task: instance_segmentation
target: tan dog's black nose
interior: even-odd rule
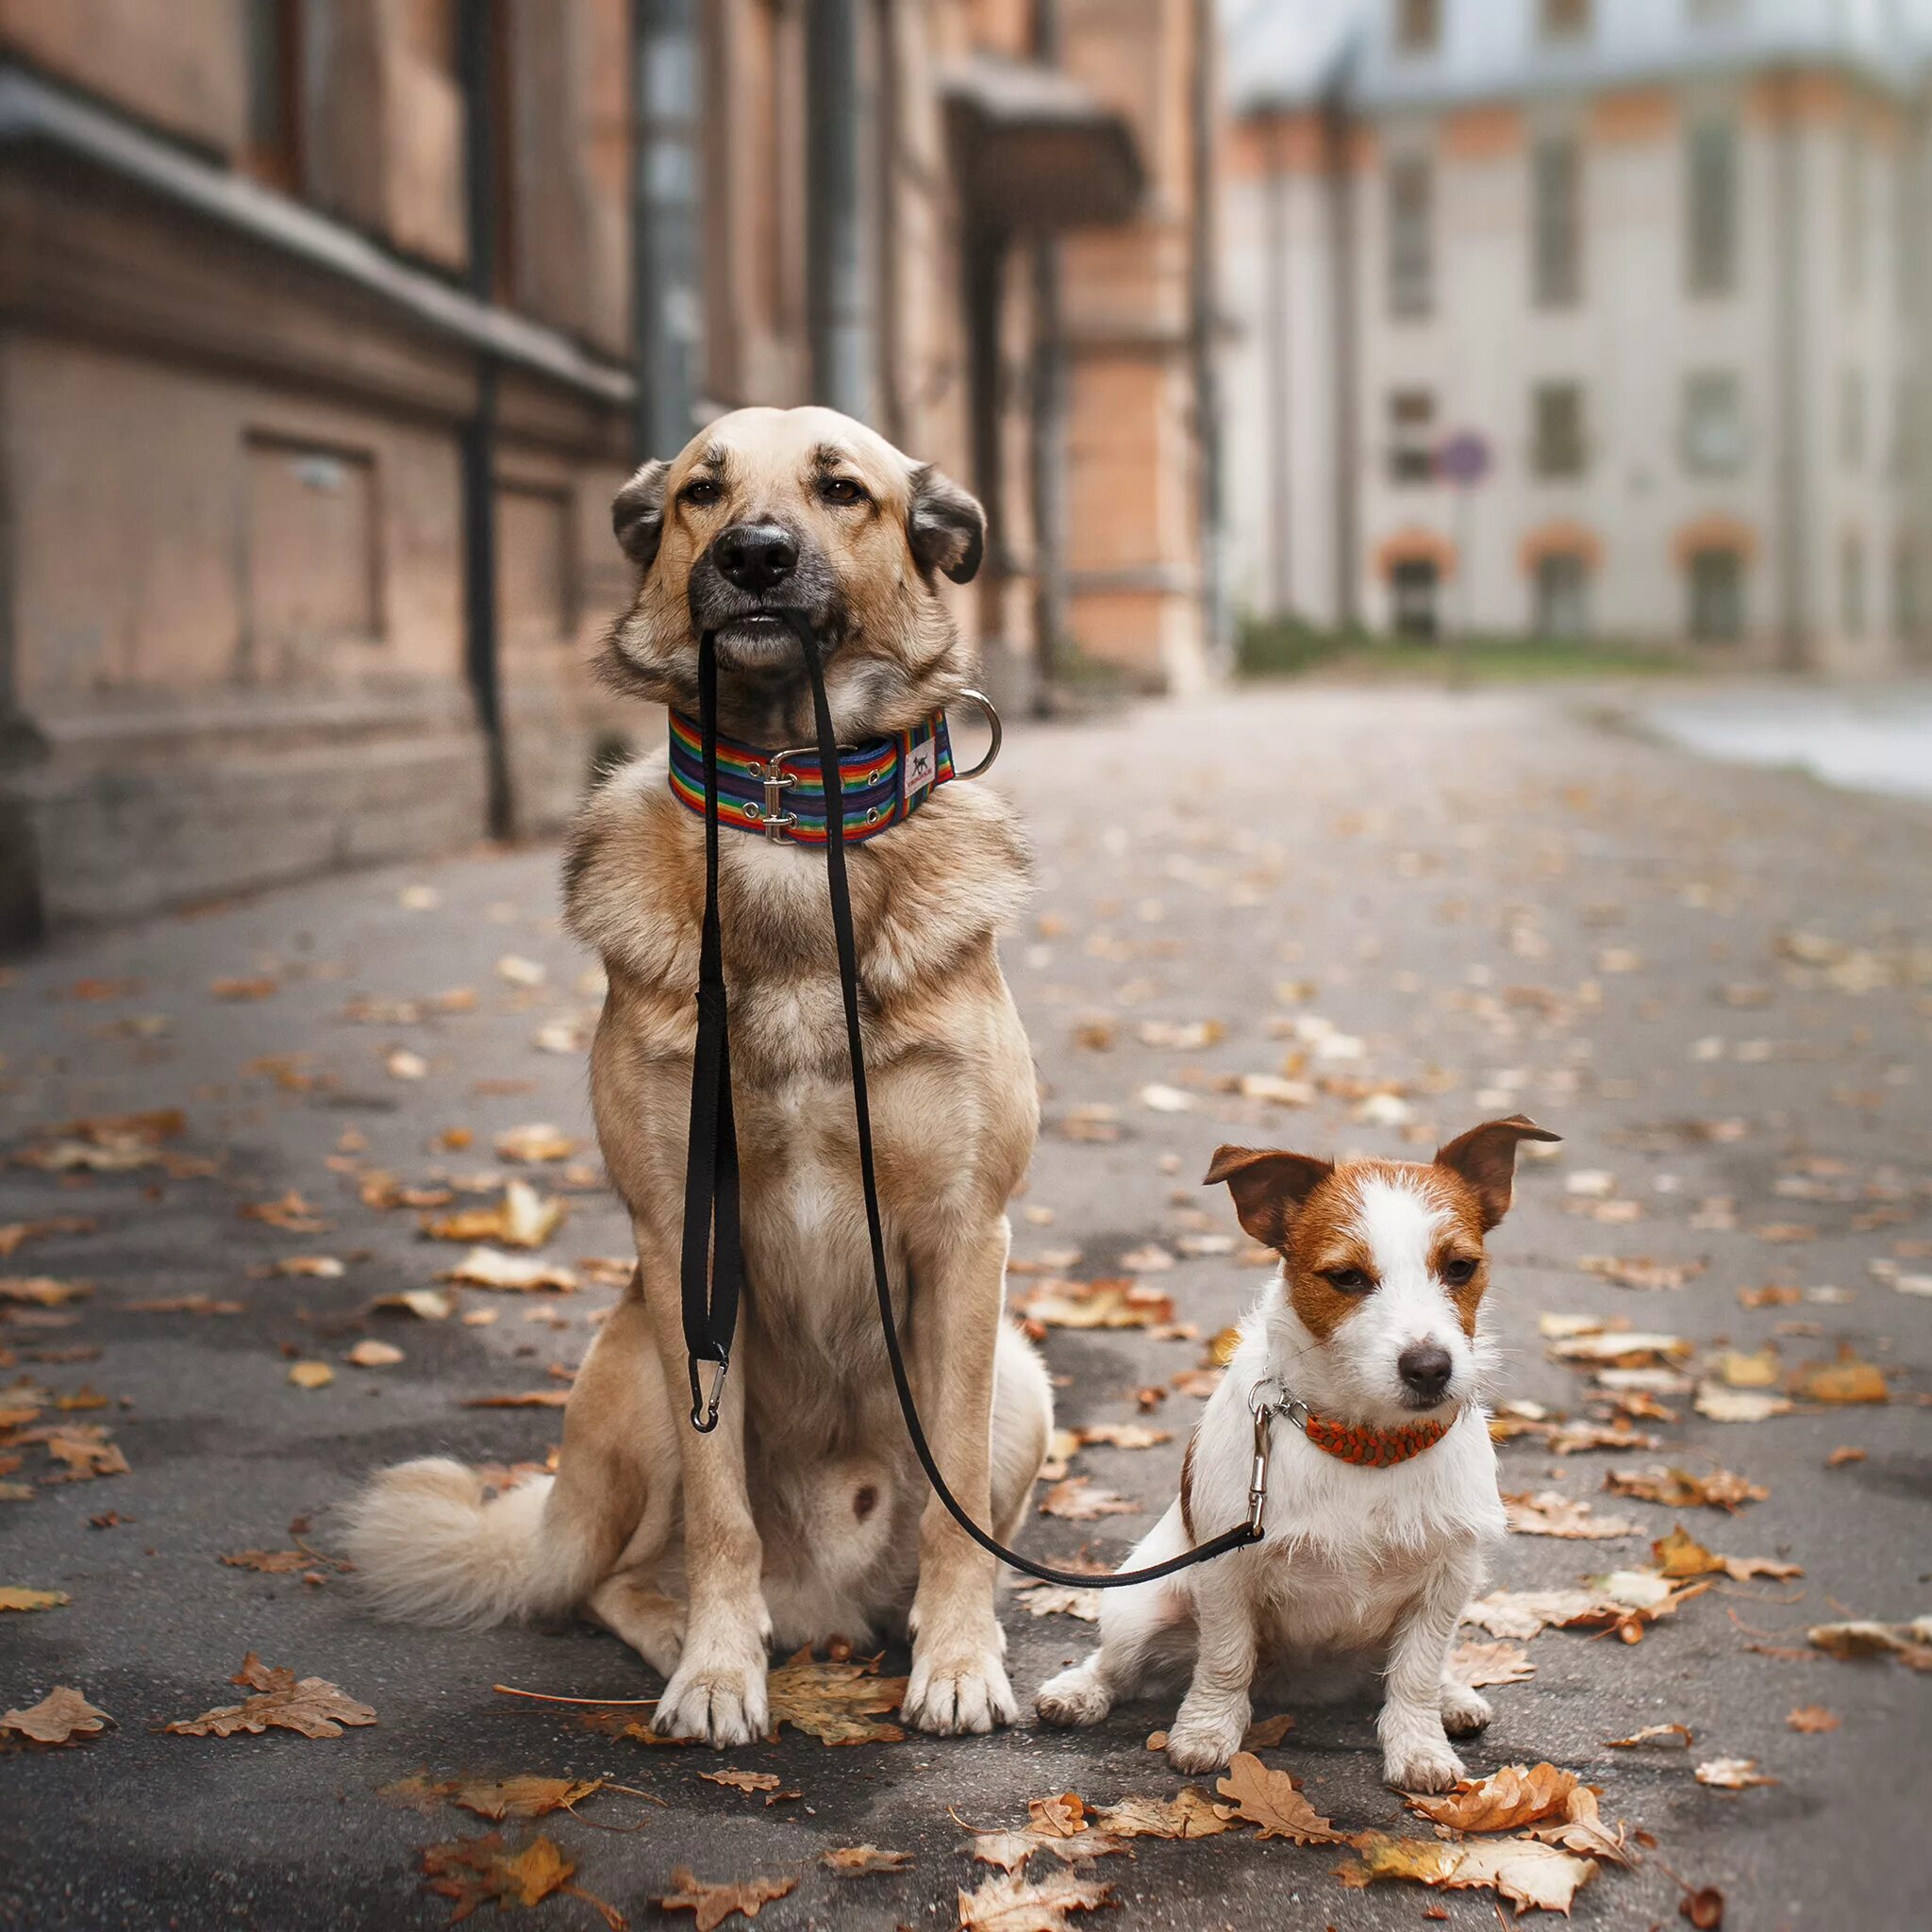
[[[1446,1349],[1436,1343],[1415,1343],[1404,1349],[1397,1359],[1397,1369],[1403,1382],[1419,1396],[1432,1400],[1440,1397],[1449,1382],[1453,1369],[1452,1359]]]
[[[793,537],[777,525],[767,523],[744,523],[731,525],[719,535],[712,547],[718,572],[736,588],[757,594],[774,588],[791,575],[798,561],[798,548]]]

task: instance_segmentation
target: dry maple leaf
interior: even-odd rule
[[[0,1587],[0,1611],[33,1612],[65,1606],[73,1600],[66,1591],[42,1590],[20,1587]]]
[[[1259,1826],[1261,1838],[1287,1838],[1298,1843],[1341,1842],[1346,1837],[1317,1812],[1287,1773],[1267,1768],[1250,1752],[1237,1753],[1224,1774],[1217,1782],[1216,1790],[1230,1803],[1216,1810]]]
[[[912,1854],[883,1849],[868,1844],[831,1848],[821,1854],[818,1863],[840,1877],[898,1873],[912,1863]]]
[[[1701,1475],[1674,1467],[1653,1466],[1646,1470],[1613,1470],[1606,1475],[1604,1487],[1607,1492],[1678,1507],[1708,1507],[1735,1513],[1744,1503],[1766,1500],[1770,1491],[1737,1474],[1722,1469]]]
[[[1536,1665],[1519,1645],[1507,1642],[1485,1643],[1470,1640],[1457,1646],[1449,1656],[1449,1668],[1458,1680],[1474,1690],[1524,1681],[1535,1674]]]
[[[1106,1489],[1097,1488],[1085,1476],[1069,1476],[1052,1485],[1039,1502],[1039,1513],[1072,1521],[1091,1521],[1109,1516],[1144,1513],[1144,1505]]]
[[[1738,1790],[1753,1787],[1776,1785],[1780,1780],[1756,1772],[1756,1759],[1737,1757],[1708,1759],[1695,1767],[1694,1777],[1700,1784],[1722,1790]]]
[[[91,1704],[82,1692],[70,1687],[58,1686],[37,1705],[0,1712],[0,1732],[12,1732],[39,1744],[66,1745],[77,1738],[96,1734],[112,1721],[108,1714]]]
[[[735,1912],[755,1919],[765,1904],[788,1895],[799,1881],[794,1877],[776,1879],[759,1877],[746,1881],[712,1883],[698,1879],[689,1867],[675,1867],[671,1880],[675,1890],[653,1901],[664,1911],[691,1910],[696,1914],[696,1932],[710,1932]]]
[[[1533,1767],[1507,1764],[1479,1782],[1462,1780],[1448,1793],[1439,1796],[1408,1795],[1408,1806],[1433,1822],[1461,1832],[1502,1832],[1539,1823],[1565,1810],[1570,1794],[1580,1783],[1575,1774],[1542,1761]]]
[[[1527,1838],[1447,1844],[1434,1840],[1402,1839],[1373,1831],[1362,1834],[1353,1841],[1361,1857],[1339,1871],[1344,1884],[1359,1888],[1384,1878],[1409,1879],[1439,1889],[1492,1889],[1518,1907],[1519,1913],[1533,1907],[1567,1913],[1574,1894],[1599,1869],[1593,1861]]]
[[[459,1924],[484,1903],[535,1905],[558,1893],[566,1893],[589,1904],[602,1915],[612,1932],[624,1932],[625,1918],[603,1901],[567,1883],[575,1867],[552,1840],[539,1835],[511,1855],[500,1833],[492,1832],[478,1838],[423,1848],[424,1889],[451,1900],[455,1907],[449,1924]]]
[[[896,1725],[879,1721],[881,1714],[896,1709],[905,1695],[908,1679],[877,1676],[877,1658],[864,1661],[817,1661],[807,1645],[769,1674],[767,1683],[769,1711],[774,1736],[784,1724],[816,1737],[827,1746],[902,1741],[906,1733]]]
[[[1130,1795],[1112,1807],[1094,1807],[1091,1814],[1097,1827],[1112,1838],[1123,1840],[1143,1837],[1171,1840],[1190,1840],[1217,1835],[1235,1828],[1238,1821],[1214,1804],[1199,1787],[1189,1786],[1170,1799]]]
[[[265,1666],[252,1650],[231,1681],[258,1693],[236,1705],[210,1709],[194,1719],[171,1723],[164,1728],[173,1734],[226,1737],[242,1730],[256,1735],[272,1727],[291,1729],[310,1738],[340,1737],[342,1726],[376,1724],[375,1709],[352,1698],[335,1685],[316,1676],[297,1680],[290,1670]]]
[[[1668,1744],[1673,1748],[1690,1749],[1694,1740],[1690,1729],[1680,1723],[1663,1723],[1645,1726],[1626,1737],[1604,1741],[1607,1748],[1629,1748]]]
[[[1068,1932],[1068,1914],[1076,1911],[1090,1911],[1115,1904],[1111,1886],[1061,1869],[1053,1872],[1040,1884],[1029,1883],[1021,1874],[1007,1873],[988,1878],[974,1892],[958,1891],[958,1926],[965,1932]]]
[[[1787,1722],[1789,1728],[1804,1734],[1823,1734],[1840,1728],[1841,1721],[1839,1716],[1824,1707],[1812,1705],[1796,1707],[1788,1714]]]
[[[1596,1518],[1589,1502],[1564,1496],[1558,1491],[1547,1491],[1532,1494],[1506,1494],[1502,1497],[1509,1528],[1517,1533],[1572,1540],[1607,1540],[1638,1535],[1638,1525],[1619,1517]]]

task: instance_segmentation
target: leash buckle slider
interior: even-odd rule
[[[797,822],[796,816],[785,808],[785,790],[798,781],[795,774],[783,769],[785,758],[797,754],[782,749],[770,758],[761,774],[764,792],[763,808],[759,823],[768,840],[780,841]]]
[[[710,1365],[716,1370],[708,1397],[701,1391],[700,1362],[694,1356],[689,1362],[691,1400],[691,1424],[698,1433],[709,1434],[717,1427],[722,1392],[728,1368],[728,1357]]]

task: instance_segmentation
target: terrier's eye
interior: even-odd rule
[[[848,477],[833,476],[824,480],[821,485],[821,494],[826,501],[834,504],[849,506],[867,500],[866,493],[859,484]]]
[[[1358,1268],[1341,1268],[1323,1271],[1324,1276],[1331,1286],[1341,1291],[1352,1293],[1366,1292],[1374,1287],[1374,1281],[1366,1272]]]
[[[1457,1257],[1444,1262],[1441,1270],[1441,1277],[1448,1285],[1458,1286],[1468,1283],[1477,1271],[1477,1261],[1467,1257]]]
[[[712,477],[698,477],[687,484],[680,494],[686,504],[695,507],[705,507],[716,504],[723,496],[722,485]]]

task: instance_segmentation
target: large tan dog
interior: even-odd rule
[[[824,852],[723,828],[720,881],[748,1290],[717,1432],[691,1428],[678,1271],[703,882],[703,822],[672,795],[661,753],[620,768],[586,804],[567,860],[570,927],[603,955],[610,985],[591,1063],[604,1158],[633,1219],[639,1271],[589,1353],[568,1405],[559,1472],[490,1499],[473,1471],[437,1457],[388,1470],[354,1503],[348,1546],[377,1607],[406,1621],[470,1626],[582,1608],[670,1678],[656,1718],[661,1731],[737,1746],[766,1729],[766,1645],[913,1632],[907,1720],[936,1733],[982,1732],[1016,1715],[993,1606],[994,1568],[930,1497],[897,1410],[874,1301]],[[903,824],[849,850],[879,1181],[888,1246],[921,1412],[941,1467],[964,1507],[1005,1540],[1018,1529],[1051,1433],[1051,1394],[1039,1358],[1002,1317],[1008,1201],[1030,1158],[1038,1109],[1028,1048],[993,943],[1025,890],[1025,852],[1008,809],[988,791],[953,783]],[[796,640],[764,609],[804,608],[824,639],[830,702],[841,744],[910,726],[961,691],[973,670],[934,579],[971,577],[984,547],[983,514],[972,498],[847,417],[805,408],[743,410],[717,422],[671,463],[646,464],[616,498],[617,535],[641,573],[633,606],[611,628],[608,671],[624,689],[695,714],[697,636],[718,630],[721,730],[769,749],[814,741]]]

